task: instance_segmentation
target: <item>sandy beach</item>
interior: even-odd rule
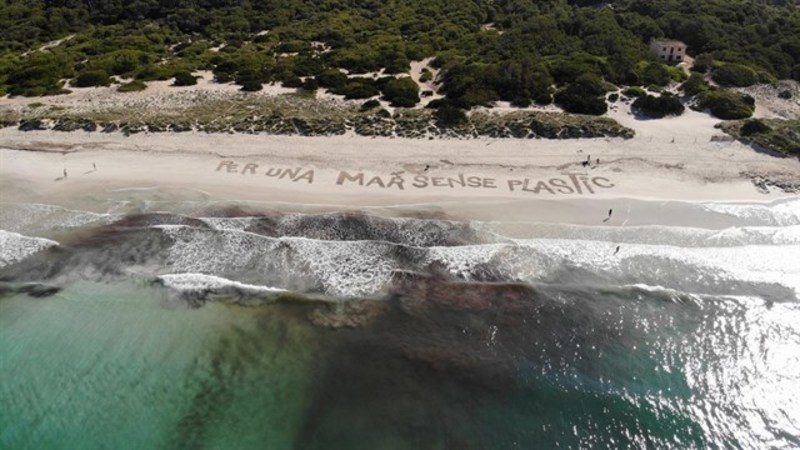
[[[53,198],[78,192],[156,186],[203,191],[219,199],[324,203],[355,206],[480,199],[553,200],[583,198],[635,198],[655,200],[716,201],[766,201],[792,195],[775,188],[764,191],[753,184],[751,177],[758,176],[776,181],[800,179],[800,163],[796,159],[772,157],[730,140],[715,141],[713,136],[721,136],[709,117],[690,111],[685,118],[640,122],[618,111],[616,119],[638,130],[634,139],[533,140],[503,139],[430,140],[352,136],[314,137],[192,133],[145,133],[127,137],[117,133],[0,130],[0,153],[4,200],[30,195]]]
[[[132,133],[40,130],[24,131],[10,127],[0,129],[0,196],[3,202],[36,202],[102,210],[92,202],[97,195],[143,189],[169,192],[174,198],[265,203],[269,209],[333,211],[393,208],[380,214],[414,214],[424,211],[464,220],[593,224],[613,207],[630,209],[632,201],[640,202],[624,219],[639,224],[675,224],[679,215],[684,226],[693,223],[686,209],[676,216],[662,202],[733,202],[764,203],[798,195],[778,186],[796,186],[800,176],[800,160],[769,155],[737,141],[715,127],[720,122],[709,115],[689,109],[680,117],[644,121],[631,113],[629,101],[613,103],[607,116],[635,132],[634,138],[547,139],[485,138],[413,138],[364,136],[351,132],[334,136],[271,135],[262,133],[150,132]],[[207,73],[196,88],[172,88],[159,81],[145,91],[122,96],[108,88],[90,88],[45,100],[52,106],[79,111],[88,106],[125,107],[141,112],[214,98],[225,99],[237,94],[229,86],[209,83]],[[2,99],[5,108],[26,108],[18,99]],[[774,113],[767,107],[777,102],[764,101],[757,114],[766,117]],[[282,93],[268,89],[260,95],[278,99]],[[340,99],[327,99],[338,104],[348,104]]]

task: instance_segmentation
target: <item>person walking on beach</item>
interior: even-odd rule
[[[604,223],[609,221],[612,216],[613,210],[614,209],[609,209],[607,218],[604,219],[603,222]]]
[[[619,253],[620,249],[620,245],[617,245],[615,250],[614,255],[617,255]]]
[[[67,176],[67,172],[65,168],[63,170],[63,177],[66,178]]]
[[[92,166],[93,164],[93,170],[95,170],[96,172],[97,168],[96,165],[93,161]]]

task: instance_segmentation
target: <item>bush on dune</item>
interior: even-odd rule
[[[655,96],[647,95],[639,97],[633,102],[632,107],[635,111],[651,118],[662,118],[669,115],[676,116],[683,114],[685,108],[676,96],[669,94],[663,94],[660,96]]]
[[[392,79],[385,83],[382,89],[384,99],[390,102],[391,105],[397,107],[412,107],[420,102],[419,91],[419,86],[409,77],[402,77],[400,78]]]
[[[601,115],[607,111],[608,107],[605,99],[606,87],[605,83],[598,77],[589,75],[583,75],[563,89],[557,92],[554,98],[556,104],[563,108],[567,112],[578,114]]]
[[[760,120],[756,119],[751,119],[745,121],[741,127],[740,132],[742,136],[750,136],[758,134],[767,133],[773,130],[770,127]]]
[[[725,120],[736,120],[749,118],[755,112],[754,101],[752,97],[731,90],[721,89],[707,91],[699,95],[697,105],[701,109],[708,109],[713,116]]]
[[[639,97],[647,94],[645,90],[640,87],[636,86],[632,86],[623,90],[623,94],[628,97]]]
[[[142,91],[146,89],[147,85],[143,82],[139,80],[134,80],[130,82],[120,85],[117,89],[118,92],[133,92]]]
[[[175,74],[174,78],[175,78],[173,86],[191,86],[197,84],[197,77],[193,75],[187,71],[180,71]]]
[[[460,125],[467,121],[467,117],[464,111],[458,108],[447,105],[437,108],[434,114],[437,125],[443,128],[448,128]]]
[[[758,82],[758,76],[756,72],[749,67],[740,64],[726,63],[714,68],[712,72],[712,79],[721,86],[732,87],[746,87],[754,85]]]
[[[111,80],[109,76],[106,72],[99,70],[88,70],[78,74],[72,84],[77,87],[109,86],[111,84]]]
[[[680,88],[686,95],[693,96],[708,91],[710,87],[708,83],[705,80],[703,76],[697,73],[692,73],[688,80],[681,85]]]

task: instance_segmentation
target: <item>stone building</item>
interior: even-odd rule
[[[664,62],[671,63],[673,62],[678,63],[683,62],[686,56],[686,44],[680,41],[665,39],[653,39],[650,44],[650,49],[652,54]]]

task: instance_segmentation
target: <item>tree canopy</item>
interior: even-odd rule
[[[675,71],[650,57],[647,44],[651,38],[667,37],[686,41],[690,53],[722,83],[736,85],[777,78],[800,78],[800,10],[790,2],[758,0],[428,0],[424,2],[405,0],[172,0],[0,0],[0,90],[15,95],[44,95],[62,93],[63,81],[80,75],[85,82],[106,83],[100,72],[143,80],[167,80],[200,69],[213,70],[218,82],[235,82],[247,90],[257,90],[264,82],[308,83],[311,76],[322,86],[343,89],[354,99],[376,94],[375,89],[408,90],[407,83],[377,86],[364,82],[349,85],[341,69],[353,74],[380,71],[387,75],[407,72],[412,61],[434,56],[434,66],[443,70],[439,80],[448,105],[467,108],[504,99],[518,105],[551,102],[556,88],[561,98],[581,87],[567,89],[585,74],[619,85],[663,85],[676,79]],[[410,103],[414,96],[404,91],[398,103]]]

